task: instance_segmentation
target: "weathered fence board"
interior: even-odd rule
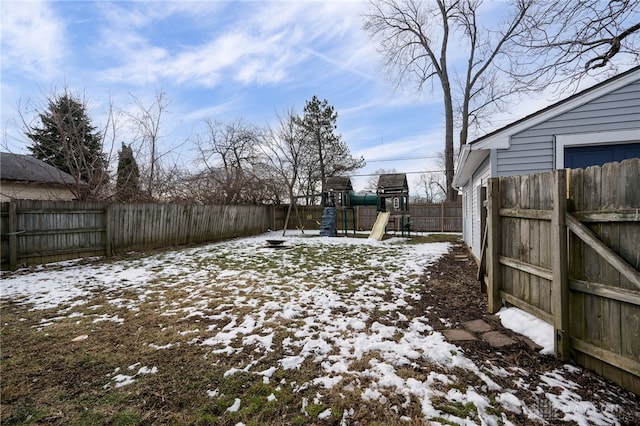
[[[462,232],[462,206],[461,202],[444,202],[436,204],[410,204],[408,210],[411,231],[420,232]],[[356,221],[358,230],[371,230],[376,220],[378,213],[375,206],[360,206],[356,208]],[[393,231],[393,224],[390,224],[387,229]]]
[[[461,202],[444,202],[446,203],[428,205],[420,204],[413,204],[409,205],[410,227],[411,231],[420,232],[462,232],[462,207]],[[375,206],[357,206],[352,209],[337,209],[337,229],[342,232],[346,229],[349,233],[353,230],[355,220],[355,229],[359,231],[366,231],[371,230],[376,220],[378,212]],[[306,230],[319,229],[322,222],[322,206],[299,206],[298,208],[302,225]],[[286,209],[279,208],[276,215],[278,228],[283,226]],[[294,229],[299,227],[298,221],[293,210],[287,228]],[[393,232],[396,225],[390,221],[386,231]]]
[[[489,309],[494,313],[505,300],[553,324],[556,336],[556,356],[563,358],[571,357],[580,364],[635,392],[640,394],[640,243],[640,158],[598,167],[532,175],[489,179],[488,204],[489,225],[486,257],[481,263],[487,265],[486,287],[489,295]]]
[[[144,204],[116,204],[28,200],[17,200],[10,203],[1,203],[0,214],[2,269],[13,269],[19,265],[33,265],[83,257],[109,255],[123,252],[214,241],[227,238],[249,235],[267,231],[273,215],[271,206],[223,206]]]
[[[0,248],[2,269],[12,269],[21,264],[30,265],[90,256],[108,255],[133,250],[140,250],[205,242],[263,232],[269,229],[283,229],[287,206],[227,206],[150,204],[139,203],[123,204],[90,203],[28,200],[17,200],[11,203],[1,203],[0,208]],[[432,231],[461,232],[462,223],[460,203],[445,203],[434,205],[411,205],[411,229],[415,231]],[[354,229],[361,230],[371,229],[377,214],[375,207],[359,206],[353,209],[338,210],[337,227],[341,231]],[[322,220],[322,209],[318,206],[300,206],[299,210],[303,229],[318,229]],[[294,229],[299,226],[298,219],[292,216],[288,226]]]
[[[108,207],[113,225],[110,237],[112,250],[116,252],[192,244],[254,234],[266,231],[270,225],[270,206],[245,206],[197,205],[115,204]]]
[[[33,264],[52,262],[71,258],[104,254],[105,226],[102,206],[96,203],[72,203],[56,201],[43,201],[22,200],[14,203],[2,203],[2,220],[8,222],[7,233],[3,232],[2,257],[3,267],[20,263]]]

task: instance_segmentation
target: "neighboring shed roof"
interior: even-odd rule
[[[406,174],[402,173],[397,173],[393,174],[384,174],[379,176],[378,184],[377,189],[379,193],[400,193],[402,192],[407,193],[408,191],[408,185],[407,181]]]
[[[0,154],[0,179],[4,181],[14,181],[66,185],[76,183],[75,179],[69,174],[58,169],[31,156],[2,152]]]
[[[351,181],[349,177],[333,176],[335,177],[327,177],[325,185],[322,192],[327,192],[331,190],[336,191],[352,191],[353,189]]]

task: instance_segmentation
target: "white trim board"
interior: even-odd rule
[[[640,142],[640,128],[630,130],[586,133],[554,135],[555,143],[554,151],[555,159],[555,169],[564,169],[564,159],[565,147],[578,146],[601,145],[627,143],[636,142]]]

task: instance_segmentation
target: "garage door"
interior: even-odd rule
[[[606,163],[616,161],[620,161],[631,158],[640,158],[640,143],[629,143],[625,144],[612,144],[602,145],[580,146],[565,147],[564,158],[564,168],[583,168],[595,165],[601,166]]]

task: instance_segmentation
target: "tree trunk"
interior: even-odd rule
[[[445,165],[446,187],[447,201],[455,201],[457,197],[457,192],[452,186],[454,174],[454,120],[453,105],[450,86],[448,77],[445,73],[441,78],[444,95],[445,121]]]

